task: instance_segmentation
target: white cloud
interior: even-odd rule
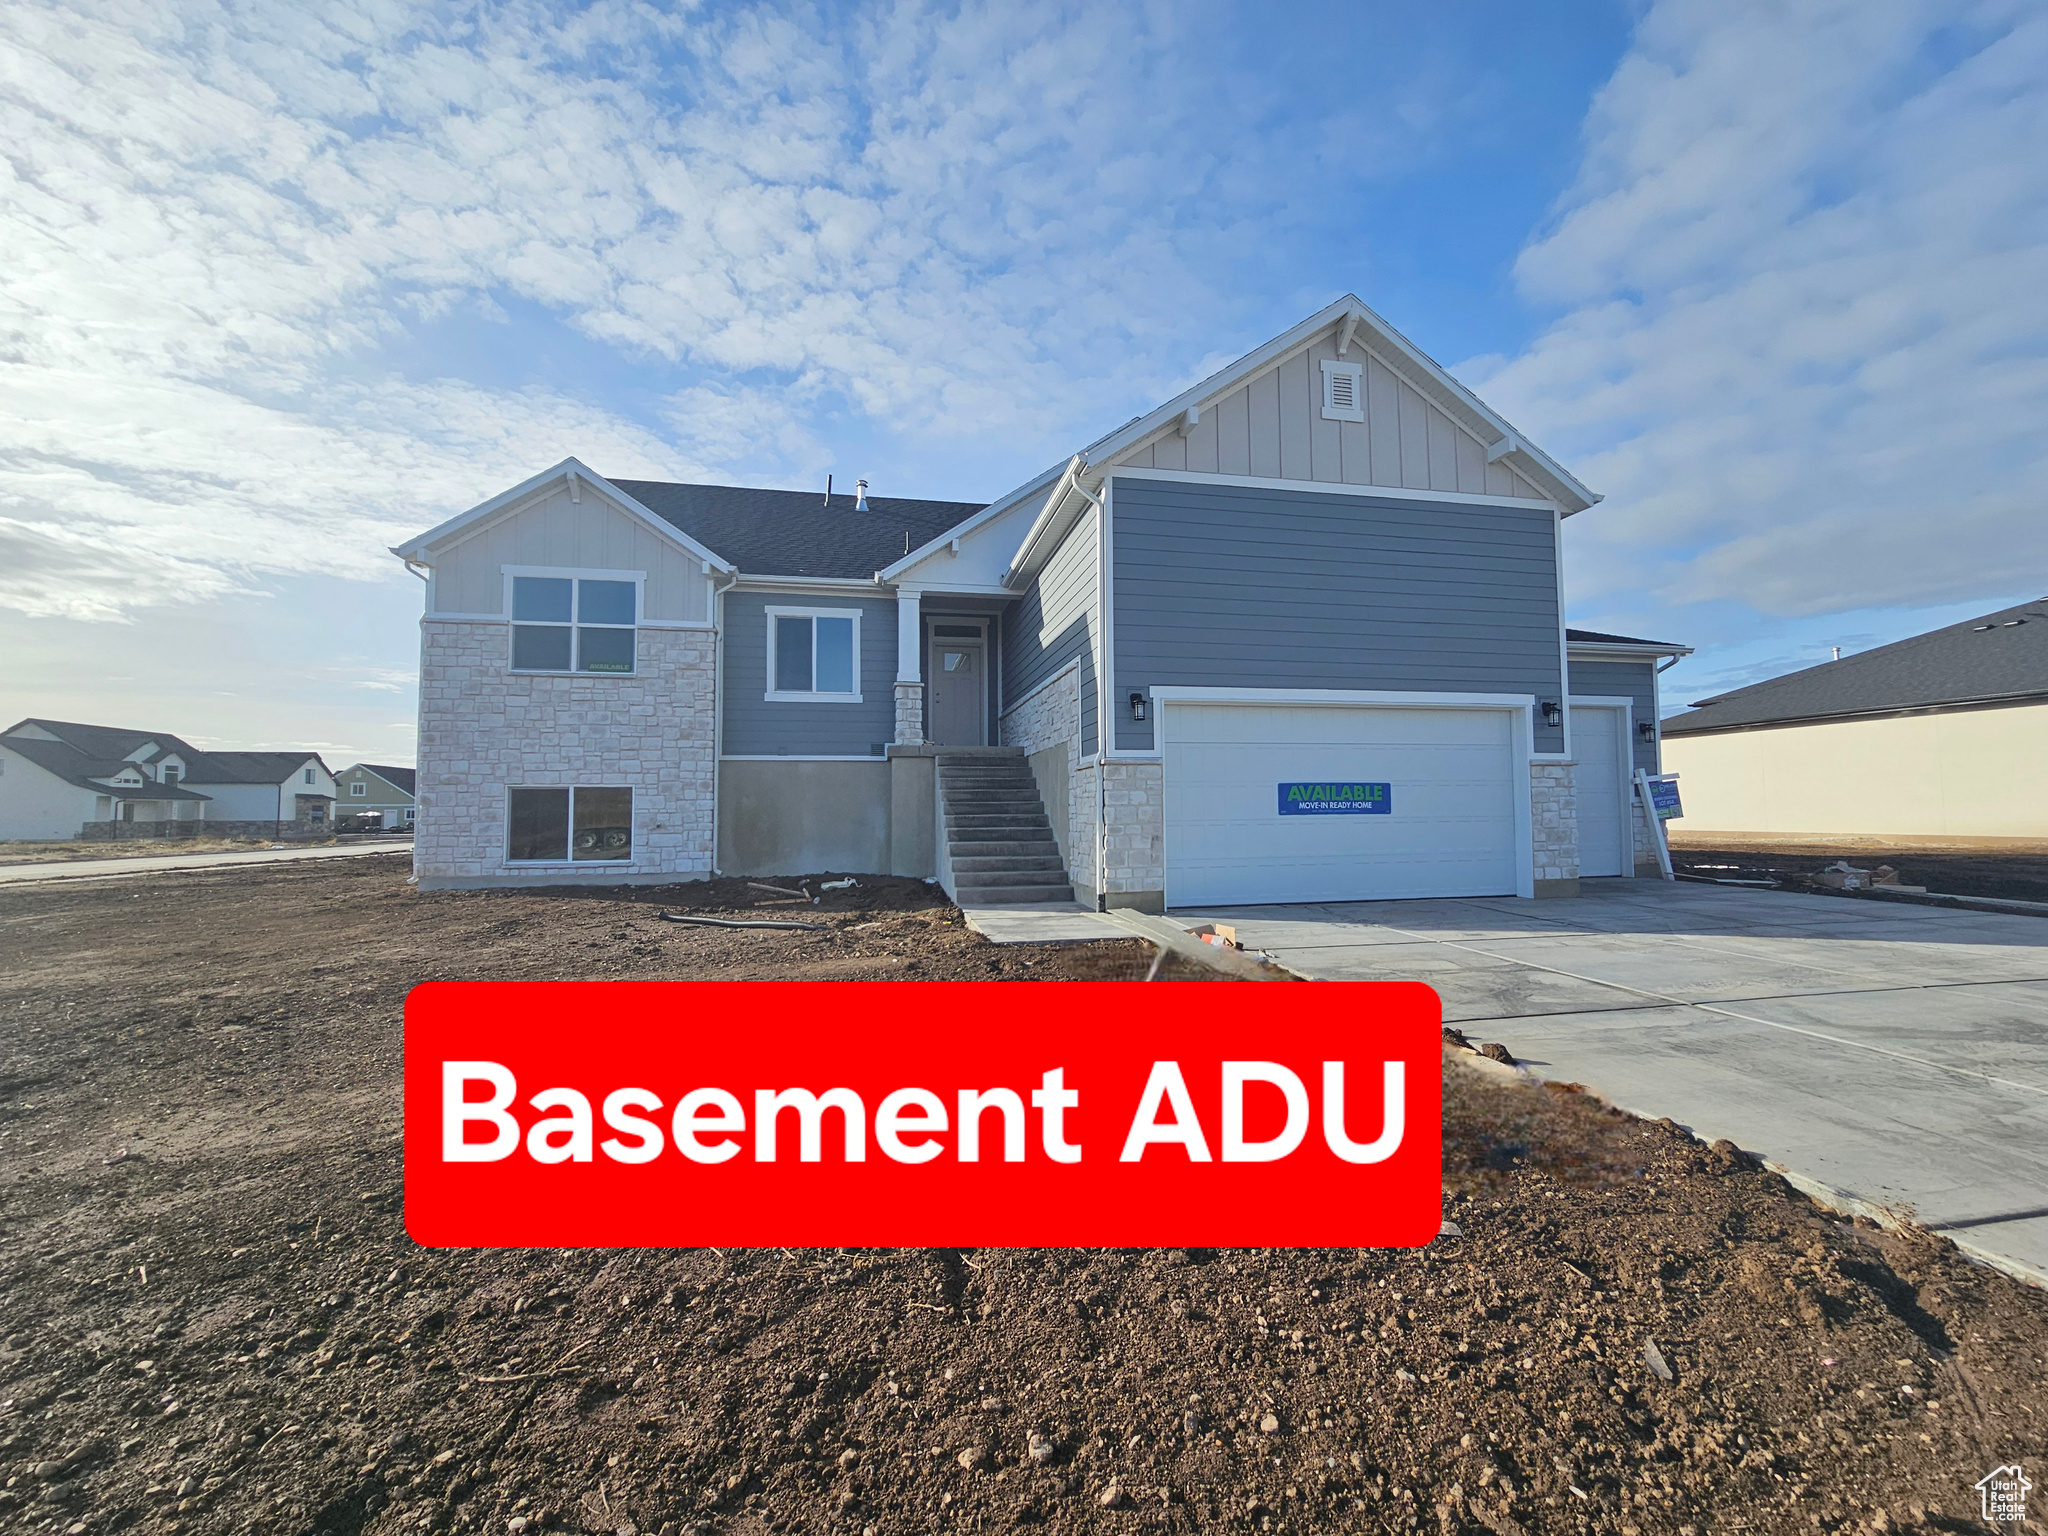
[[[2048,17],[2037,5],[1869,0],[1796,5],[1658,0],[1588,118],[1585,165],[1550,226],[1522,252],[1516,276],[1533,300],[1564,306],[1559,319],[1522,356],[1469,363],[1464,375],[1610,499],[1575,523],[1575,594],[1585,612],[1701,603],[1700,623],[1963,601],[2043,579],[2048,563],[2048,243]]]
[[[1175,370],[1156,344],[1198,317],[1211,335],[1247,302],[1211,287],[1213,261],[1285,226],[1274,170],[1321,131],[1270,126],[1277,85],[1233,81],[1205,20],[1162,6],[885,5],[843,22],[774,5],[670,10],[608,0],[565,11],[527,0],[486,8],[114,0],[91,7],[25,0],[0,12],[0,379],[0,537],[28,554],[0,577],[0,601],[26,611],[105,619],[157,601],[227,596],[279,572],[379,573],[385,545],[572,451],[616,474],[812,481],[829,459],[816,411],[850,411],[852,435],[910,437],[1005,486],[1132,399],[1162,397]],[[411,338],[437,316],[505,314],[512,303],[538,307],[658,385],[512,392],[452,380]],[[1383,160],[1434,128],[1399,84],[1378,87],[1369,61],[1356,68],[1346,131]]]

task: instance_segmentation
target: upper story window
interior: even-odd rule
[[[303,770],[303,783],[307,785],[312,785],[315,781],[315,769],[308,767]]]
[[[634,581],[560,576],[513,576],[512,581],[512,670],[522,672],[629,674],[634,671],[638,588]]]
[[[862,702],[859,687],[859,610],[772,607],[767,609],[767,700],[802,702]]]
[[[350,783],[349,792],[352,797],[367,797],[367,785],[365,781],[357,780]]]

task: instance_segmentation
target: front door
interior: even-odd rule
[[[933,626],[927,677],[930,738],[938,745],[977,746],[985,745],[985,643],[979,626],[937,624]]]

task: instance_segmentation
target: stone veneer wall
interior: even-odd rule
[[[1631,790],[1631,819],[1635,873],[1639,876],[1661,877],[1661,868],[1654,831],[1651,826],[1651,812]]]
[[[999,719],[1000,744],[1022,748],[1027,757],[1062,743],[1068,748],[1068,876],[1076,889],[1094,895],[1102,890],[1095,861],[1099,845],[1097,769],[1081,763],[1079,711],[1080,668],[1071,665]]]
[[[1163,764],[1156,761],[1112,761],[1102,764],[1104,816],[1106,822],[1104,900],[1107,907],[1131,907],[1156,912],[1164,910],[1163,823]]]
[[[708,875],[713,865],[715,832],[715,638],[711,630],[642,628],[638,633],[635,675],[512,675],[507,624],[424,621],[414,867],[423,888],[495,884],[621,883]],[[633,789],[633,859],[533,867],[505,863],[507,787],[515,785],[629,787]]]
[[[1540,895],[1545,881],[1577,881],[1579,874],[1577,810],[1573,765],[1568,763],[1534,763],[1530,768],[1534,879]]]

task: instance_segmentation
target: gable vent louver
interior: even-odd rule
[[[1322,418],[1330,420],[1364,422],[1362,380],[1363,364],[1324,359],[1321,363],[1323,382]]]

